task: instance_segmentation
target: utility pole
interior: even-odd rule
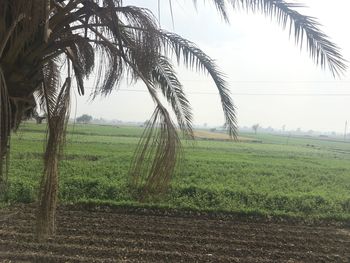
[[[345,123],[344,136],[344,141],[346,141],[347,127],[347,120]]]

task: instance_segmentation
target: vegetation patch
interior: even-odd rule
[[[92,125],[75,125],[74,129],[75,133],[68,133],[66,150],[59,168],[60,174],[59,199],[64,203],[88,203],[112,205],[165,207],[175,209],[189,209],[195,211],[218,211],[248,214],[260,214],[277,217],[326,218],[341,220],[350,220],[350,143],[320,139],[294,137],[288,138],[282,136],[243,134],[244,137],[262,141],[258,144],[250,141],[238,142],[199,140],[193,142],[183,142],[184,155],[178,166],[169,191],[160,198],[146,200],[143,204],[133,200],[133,195],[141,189],[130,189],[128,172],[134,151],[138,143],[138,136],[142,134],[142,129],[138,127],[115,127]],[[42,144],[38,143],[44,136],[44,125],[26,124],[12,140],[11,164],[9,174],[9,191],[5,198],[6,203],[29,203],[37,200],[38,184],[42,170]],[[95,135],[80,134],[80,132],[90,132]],[[72,131],[73,127],[69,126],[67,131]]]

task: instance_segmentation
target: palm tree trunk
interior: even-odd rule
[[[9,98],[8,94],[8,90],[3,72],[0,65],[0,198],[6,193],[7,187],[7,169],[6,169],[8,157],[9,140],[11,128],[11,111]]]

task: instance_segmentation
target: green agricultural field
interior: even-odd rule
[[[252,142],[246,141],[237,143],[225,141],[199,140],[195,142],[184,142],[184,155],[180,163],[168,194],[161,199],[142,204],[133,201],[131,192],[128,188],[128,170],[133,153],[143,129],[138,127],[122,127],[87,125],[68,126],[67,144],[65,154],[60,167],[60,201],[67,203],[85,203],[138,206],[150,206],[209,211],[229,212],[269,216],[285,216],[309,218],[350,219],[350,143],[313,138],[288,138],[283,136],[269,135],[256,136],[245,134],[241,136],[253,138]],[[12,138],[12,150],[10,158],[9,191],[5,198],[7,203],[22,202],[27,203],[36,201],[37,190],[42,170],[43,141],[45,136],[45,125],[26,123]]]

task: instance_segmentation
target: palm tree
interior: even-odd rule
[[[229,94],[228,86],[223,75],[213,61],[193,43],[176,34],[160,29],[152,12],[137,6],[125,6],[121,0],[0,0],[0,11],[0,144],[0,191],[4,192],[6,185],[6,162],[9,150],[9,139],[12,131],[18,128],[22,120],[30,117],[38,106],[47,114],[48,131],[44,159],[44,172],[41,183],[37,224],[38,238],[44,238],[54,232],[55,213],[57,197],[58,173],[58,164],[64,143],[65,129],[69,113],[70,97],[73,80],[80,95],[85,95],[84,80],[93,73],[97,76],[93,95],[107,95],[128,75],[134,81],[142,81],[147,88],[155,104],[155,109],[137,149],[131,172],[133,186],[141,189],[143,197],[153,193],[164,191],[169,183],[180,149],[180,141],[176,126],[170,117],[169,112],[160,100],[160,93],[166,98],[175,114],[177,123],[186,136],[192,137],[192,115],[190,105],[174,70],[170,56],[174,53],[178,63],[182,62],[185,66],[210,75],[219,93],[228,131],[233,138],[236,134],[236,123],[235,108]],[[301,46],[305,45],[313,60],[323,68],[327,66],[335,74],[341,73],[345,68],[344,61],[337,46],[330,42],[327,36],[320,31],[318,22],[313,18],[301,15],[294,9],[301,5],[288,3],[281,0],[212,0],[223,19],[228,22],[227,6],[260,12],[275,18],[283,28],[288,27],[294,34],[296,42]]]

